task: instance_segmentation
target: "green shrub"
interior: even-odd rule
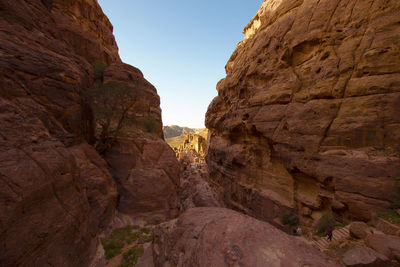
[[[152,242],[153,238],[152,235],[144,235],[146,236],[142,236],[141,239],[142,242],[140,243],[143,243]]]
[[[135,226],[128,226],[126,227],[116,229],[107,237],[102,239],[102,244],[104,248],[106,257],[106,259],[110,259],[121,253],[123,248],[126,244],[130,244],[137,240],[142,234],[142,232],[132,231],[135,230]]]
[[[400,216],[397,212],[396,210],[392,209],[384,209],[386,210],[381,210],[376,212],[377,216],[391,223],[400,225]]]
[[[331,257],[336,259],[336,260],[340,261],[345,253],[351,249],[352,249],[357,246],[357,243],[352,243],[354,242],[345,243],[341,242],[338,244],[331,244],[325,252],[327,255]]]
[[[120,254],[124,245],[124,244],[122,241],[118,240],[111,240],[103,239],[102,242],[105,252],[106,259],[110,259]]]
[[[336,225],[336,221],[334,215],[331,213],[325,213],[318,222],[316,227],[316,231],[317,235],[322,235],[322,236],[326,235],[328,229],[331,228],[333,229]]]
[[[98,138],[98,143],[96,146],[97,150],[101,153],[110,146],[110,141],[120,136],[122,128],[134,123],[133,107],[136,102],[137,92],[137,88],[135,83],[127,83],[115,81],[110,81],[104,84],[95,83],[92,87],[87,89],[84,93],[87,102],[90,106],[94,116],[96,123],[101,129]]]
[[[107,64],[105,62],[97,60],[98,61],[93,62],[92,64],[94,72],[94,77],[95,81],[103,81],[103,76],[104,72],[107,67]]]
[[[287,225],[292,226],[298,225],[298,218],[295,214],[291,213],[285,213],[281,214],[281,222],[283,225]]]
[[[143,123],[146,130],[146,131],[150,133],[154,133],[158,131],[158,123],[153,119],[149,117],[145,119]]]
[[[144,227],[144,228],[141,229],[141,232],[147,234],[149,234],[153,231],[149,228]]]
[[[134,242],[141,236],[141,232],[135,232],[130,235],[129,236],[126,240],[126,243],[129,244],[133,243]]]
[[[130,249],[123,254],[123,258],[119,267],[128,267],[135,266],[138,260],[142,255],[144,251],[144,250],[143,246],[139,245],[141,246],[134,247]]]

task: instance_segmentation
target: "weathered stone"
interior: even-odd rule
[[[145,132],[142,124],[143,118],[152,117],[158,125],[158,132],[143,134],[148,138],[156,139],[155,143],[161,147],[166,146],[161,140],[161,112],[159,106],[159,98],[154,88],[143,77],[140,71],[121,62],[110,22],[103,13],[97,1],[89,0],[48,0],[14,1],[0,0],[0,186],[0,266],[87,266],[92,263],[101,262],[102,251],[98,236],[112,220],[117,202],[117,188],[106,163],[91,145],[94,141],[94,123],[92,113],[82,96],[84,91],[94,83],[94,76],[92,63],[97,60],[103,61],[109,65],[104,74],[105,81],[114,80],[137,84],[141,105],[136,104],[138,132]],[[175,161],[169,166],[168,158],[157,161],[167,173],[172,174],[177,162],[170,150]],[[151,177],[158,189],[155,177],[161,172],[155,168],[155,173],[151,172],[151,164],[146,164],[149,171],[146,175]],[[163,182],[171,180],[167,174],[163,175]],[[145,150],[139,152],[138,157],[144,153],[153,153]]]
[[[334,212],[341,213],[345,211],[346,209],[346,205],[339,201],[335,199],[333,199],[332,202],[332,209]]]
[[[39,1],[14,1],[0,0],[0,7],[0,136],[0,266],[87,266],[99,247],[98,235],[112,219],[117,199],[116,187],[105,162],[87,142],[93,141],[93,122],[90,112],[80,96],[84,89],[90,86],[93,81],[92,61],[102,60],[108,63],[120,61],[117,47],[112,32],[112,26],[96,1],[83,0],[75,1]]]
[[[180,186],[179,194],[180,198],[180,210],[181,212],[185,211],[190,208],[197,207],[222,207],[223,203],[217,191],[212,187],[208,184],[207,180],[208,172],[207,168],[205,164],[201,164],[196,167],[187,166],[182,175]]]
[[[207,146],[207,140],[203,136],[193,133],[185,135],[184,139],[183,144],[179,145],[179,146],[174,148],[177,158],[185,165],[191,164],[195,164],[204,163]]]
[[[150,136],[163,138],[161,115],[160,100],[155,87],[145,79],[141,71],[135,67],[119,62],[111,64],[105,69],[104,74],[103,82],[106,83],[110,81],[120,81],[134,88],[136,96],[132,109],[129,111],[130,115],[130,127],[124,131],[124,136],[134,138],[138,136]],[[146,122],[151,123],[152,127],[146,130]]]
[[[383,219],[376,216],[375,216],[372,221],[376,229],[388,235],[395,235],[400,236],[400,226],[393,224]]]
[[[155,266],[289,266],[340,266],[334,260],[330,259],[315,248],[301,240],[286,234],[267,223],[228,209],[220,208],[194,208],[188,210],[177,219],[160,225],[155,228],[153,235],[153,253]]]
[[[359,222],[355,221],[357,222],[352,222],[350,225],[349,232],[350,230],[350,235],[355,238],[363,239],[366,238],[367,235],[372,233],[372,232],[371,228],[365,223],[363,222]]]
[[[366,239],[365,240],[366,245],[371,248],[384,255],[390,259],[395,259],[399,261],[400,261],[400,237],[398,236],[379,234],[371,234],[373,235],[368,235]]]
[[[356,247],[346,252],[343,256],[342,261],[345,266],[350,267],[378,267],[385,266],[391,263],[390,262],[390,261],[386,256],[379,253],[369,248],[365,247]]]
[[[207,158],[211,178],[225,190],[224,198],[229,207],[234,207],[254,216],[273,222],[286,210],[298,211],[297,207],[307,206],[318,212],[330,208],[343,215],[365,221],[370,220],[373,212],[391,204],[397,195],[396,179],[400,174],[400,116],[400,60],[399,52],[400,26],[397,19],[400,8],[399,1],[346,0],[304,1],[287,0],[283,1],[264,1],[256,15],[244,30],[245,38],[238,45],[226,66],[227,77],[217,84],[218,95],[209,106],[206,116],[206,125],[210,132],[209,148]],[[303,217],[302,222],[314,223]]]
[[[136,218],[143,217],[147,223],[158,223],[177,216],[178,210],[178,198],[177,194],[179,185],[180,173],[180,167],[174,153],[170,147],[161,139],[155,140],[147,138],[138,138],[136,139],[121,139],[105,152],[104,156],[111,169],[111,172],[117,184],[119,195],[118,210],[120,213],[127,214]]]

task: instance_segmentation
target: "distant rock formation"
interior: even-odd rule
[[[205,138],[198,134],[187,134],[184,139],[183,143],[179,147],[175,147],[174,150],[176,154],[177,159],[186,162],[187,164],[194,163],[201,163],[205,162],[205,157],[207,146],[207,141]]]
[[[371,213],[389,205],[399,198],[400,154],[400,28],[399,20],[400,2],[395,0],[329,0],[325,1],[272,0],[264,2],[255,16],[244,30],[245,38],[237,46],[226,66],[227,77],[217,84],[218,95],[209,106],[206,116],[206,125],[210,132],[209,148],[207,158],[211,178],[222,187],[225,193],[224,199],[230,207],[279,225],[279,214],[290,212],[298,214],[302,225],[310,226],[324,214],[333,211],[341,215],[366,221],[371,219]]]
[[[165,217],[173,216],[176,183],[179,179],[179,166],[172,150],[162,141],[160,100],[154,87],[144,79],[142,74],[138,69],[122,63],[118,54],[118,48],[112,33],[112,26],[95,0],[12,0],[0,0],[0,143],[0,266],[89,266],[100,245],[98,234],[105,229],[112,219],[117,205],[119,192],[121,210],[127,206],[125,196],[135,195],[127,184],[141,184],[144,196],[154,193],[157,197],[140,201],[142,211],[152,212],[152,208]],[[128,82],[135,80],[139,83],[140,103],[136,103],[137,121],[136,129],[141,138],[129,140],[128,153],[119,149],[119,142],[106,153],[109,166],[91,145],[94,141],[94,125],[91,111],[82,96],[83,91],[93,84],[94,76],[92,63],[97,60],[105,62],[108,66],[104,73],[104,79]],[[118,167],[127,158],[135,162],[129,162],[134,177],[125,176],[121,182]],[[159,130],[149,134],[143,123],[147,118],[151,118]],[[171,206],[171,214],[167,212]]]
[[[173,125],[169,126],[164,126],[163,129],[164,137],[165,139],[179,136],[188,134],[189,133],[195,133],[196,129],[194,129],[187,127],[181,127],[177,125]]]

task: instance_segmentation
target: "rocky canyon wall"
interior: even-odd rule
[[[280,223],[279,216],[284,213],[293,212],[299,214],[302,225],[311,226],[324,213],[333,211],[348,217],[369,220],[372,212],[390,205],[399,198],[400,156],[400,55],[400,2],[395,0],[272,0],[264,2],[257,13],[244,30],[245,38],[237,46],[226,66],[227,77],[217,84],[218,95],[209,106],[206,116],[206,125],[210,132],[210,143],[207,158],[211,178],[224,189],[225,202],[231,207],[276,224]]]
[[[110,23],[95,0],[22,0],[14,1],[0,0],[0,200],[0,266],[87,266],[99,245],[97,236],[111,221],[118,202],[118,189],[123,200],[126,196],[115,172],[122,159],[106,162],[90,144],[94,141],[94,127],[92,114],[82,97],[82,92],[93,84],[94,78],[92,63],[97,59],[105,62],[109,65],[104,74],[104,79],[139,83],[140,105],[136,103],[137,131],[141,138],[138,147],[131,156],[144,161],[147,149],[142,149],[143,143],[153,142],[153,150],[164,151],[167,146],[162,140],[159,98],[154,87],[144,79],[142,73],[137,69],[121,62]],[[164,180],[167,186],[159,185],[158,188],[172,190],[164,193],[173,202],[177,186],[170,180],[180,173],[169,170],[179,165],[170,149],[171,161],[162,166],[168,174]],[[128,181],[152,175],[151,171],[157,173],[158,169],[151,166],[159,163],[155,160],[146,164],[149,173],[138,173]],[[141,122],[150,117],[156,124],[156,130],[149,134]],[[150,203],[142,209],[151,210],[154,204]],[[169,206],[164,204],[165,209],[169,210]]]

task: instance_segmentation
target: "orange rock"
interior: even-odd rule
[[[273,223],[279,220],[279,215],[286,211],[300,212],[305,206],[319,212],[328,212],[332,208],[344,215],[366,221],[371,219],[371,213],[392,203],[397,195],[396,179],[400,174],[400,57],[398,41],[400,34],[400,27],[397,19],[400,8],[399,2],[394,0],[386,1],[357,0],[343,1],[264,1],[256,15],[244,30],[245,38],[238,45],[226,66],[227,76],[217,84],[218,95],[209,106],[206,116],[206,125],[210,132],[209,148],[207,158],[211,178],[225,189],[224,198],[228,205]],[[300,222],[311,226],[310,213],[300,217]],[[343,203],[338,210],[338,202]]]

